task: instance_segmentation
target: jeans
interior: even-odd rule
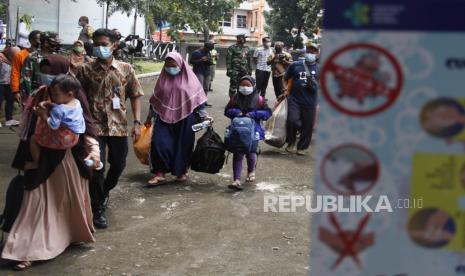
[[[300,136],[297,145],[297,150],[305,150],[309,148],[311,142],[313,131],[315,111],[315,107],[307,107],[299,104],[291,98],[289,98],[288,105],[287,133],[287,143],[290,145],[295,145],[297,138],[297,133],[300,132]]]
[[[100,158],[104,165],[104,169],[93,172],[92,180],[90,182],[90,193],[93,211],[101,209],[106,197],[108,197],[110,191],[117,185],[119,178],[124,170],[126,165],[126,160],[128,152],[128,137],[108,136],[100,136],[97,138],[100,148]],[[110,167],[105,177],[106,159],[110,165]],[[106,153],[108,147],[108,156]]]
[[[211,75],[206,75],[199,73],[195,74],[202,85],[206,95],[208,94],[209,87],[210,85],[210,81]]]
[[[6,121],[12,120],[13,119],[14,99],[14,95],[11,91],[10,86],[9,84],[0,84],[0,108],[3,102],[3,98],[6,101],[5,106],[5,117]]]
[[[243,153],[237,153],[233,154],[233,170],[234,180],[239,180],[241,179],[242,169],[242,163],[245,155],[247,157],[247,161],[248,171],[249,174],[254,172],[255,171],[255,167],[257,156],[257,154],[255,153],[241,154]]]
[[[271,72],[259,70],[257,69],[255,73],[256,77],[256,83],[257,89],[261,96],[265,98],[269,80],[271,75]]]

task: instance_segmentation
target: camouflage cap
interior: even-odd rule
[[[60,43],[61,41],[58,35],[58,33],[50,31],[46,31],[41,33],[41,40],[50,42],[55,43]]]
[[[309,41],[306,43],[306,47],[307,49],[309,48],[317,50],[319,50],[319,45],[316,44],[311,41]]]

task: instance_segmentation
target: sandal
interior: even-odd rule
[[[151,186],[157,186],[161,184],[166,181],[166,178],[162,175],[158,175],[157,173],[157,175],[148,181],[148,185]]]
[[[246,182],[255,182],[256,178],[255,173],[249,173],[248,178],[247,176]]]
[[[228,188],[232,190],[238,191],[242,191],[243,189],[242,184],[241,186],[240,180],[235,180],[232,184],[228,185]]]
[[[16,264],[13,268],[15,269],[13,270],[21,271],[25,270],[31,267],[32,267],[32,262],[28,261],[22,261],[24,262],[20,262]]]
[[[182,182],[187,182],[188,180],[188,174],[186,173],[177,178],[177,181]]]

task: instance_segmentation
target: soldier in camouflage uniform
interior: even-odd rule
[[[230,82],[229,95],[230,97],[234,96],[237,92],[239,86],[239,82],[242,77],[246,75],[251,75],[252,71],[250,55],[250,48],[245,45],[246,41],[246,36],[243,34],[237,36],[237,44],[230,46],[228,49],[226,60],[227,70],[227,76],[230,77]]]
[[[22,80],[23,90],[25,93],[25,98],[27,98],[33,91],[37,89],[43,84],[40,77],[40,69],[39,67],[40,63],[47,55],[54,54],[59,50],[60,42],[59,38],[57,33],[53,32],[42,32],[41,35],[41,49],[30,53],[27,59],[26,59],[22,68],[21,76]]]

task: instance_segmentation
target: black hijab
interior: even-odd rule
[[[25,175],[24,182],[26,190],[33,190],[43,183],[52,175],[56,168],[63,160],[67,150],[58,150],[40,147],[40,155],[37,169],[28,170],[24,172]],[[94,124],[94,121],[91,115],[87,99],[81,88],[76,97],[80,102],[83,109],[83,113],[86,125],[86,131],[85,135],[80,135],[78,144],[71,149],[75,161],[81,176],[89,180],[93,171],[84,164],[84,159],[89,153],[86,145],[85,136],[97,137],[97,131]],[[62,56],[54,54],[46,57],[41,63],[45,63],[51,67],[51,74],[56,75],[69,73],[69,61]],[[31,160],[31,155],[29,149],[29,139],[26,141],[21,141],[19,146],[12,166],[20,170],[24,170],[24,166],[26,162]],[[48,87],[43,86],[37,93],[36,97],[43,100],[48,98],[49,91]],[[35,117],[32,121],[30,132],[31,137],[34,132],[37,118],[33,115]]]
[[[259,108],[260,95],[256,87],[256,82],[254,78],[250,76],[245,76],[240,79],[239,83],[240,83],[244,80],[248,80],[252,85],[254,89],[254,91],[249,95],[244,95],[239,92],[236,94],[235,99],[235,105],[244,112],[251,112]]]

